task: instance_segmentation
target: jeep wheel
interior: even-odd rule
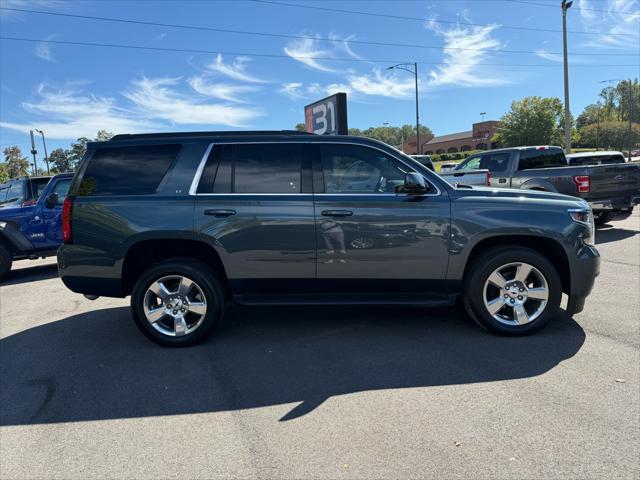
[[[219,323],[223,315],[224,301],[223,292],[214,272],[204,264],[191,259],[172,259],[157,264],[144,273],[134,286],[131,301],[131,307],[136,324],[147,337],[162,346],[177,347],[194,345],[205,339]]]
[[[11,270],[13,258],[11,253],[4,246],[0,244],[0,280]]]
[[[465,295],[477,321],[480,325],[493,332],[510,336],[526,335],[541,329],[558,313],[561,297],[561,283],[558,273],[550,262],[542,255],[535,251],[519,247],[500,247],[488,251],[475,260],[465,281]]]

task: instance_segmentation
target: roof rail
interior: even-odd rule
[[[304,131],[292,130],[276,130],[270,131],[266,130],[264,131],[211,131],[189,132],[173,132],[153,133],[131,134],[119,134],[112,137],[109,141],[123,140],[128,139],[151,139],[155,138],[188,137],[205,137],[228,136],[257,136],[280,135],[315,135]]]

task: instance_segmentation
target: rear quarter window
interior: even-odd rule
[[[154,193],[181,149],[182,145],[171,144],[152,145],[98,148],[93,156],[89,161],[77,191],[77,196],[112,195],[138,195]]]
[[[522,150],[520,153],[520,157],[518,165],[518,170],[524,170],[542,168],[564,167],[568,165],[563,151],[559,149],[542,149]]]

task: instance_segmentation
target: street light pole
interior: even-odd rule
[[[567,39],[566,18],[567,11],[572,5],[573,1],[562,0],[561,8],[562,6],[563,35],[563,47],[564,69],[564,135],[565,151],[567,154],[571,153],[571,121],[569,99],[568,67]]]
[[[408,63],[398,64],[393,66],[387,67],[387,70],[397,69],[401,69],[409,72],[414,74],[415,84],[415,99],[416,121],[416,142],[417,154],[421,154],[420,135],[419,112],[419,103],[418,80],[418,66],[417,62],[412,63],[414,64]],[[406,66],[413,66],[413,70],[412,70]]]
[[[46,163],[47,169],[47,175],[50,175],[50,170],[49,166],[48,157],[46,146],[44,133],[42,130],[36,129],[35,129],[36,132],[40,133],[40,134],[42,138],[44,153],[44,158]]]

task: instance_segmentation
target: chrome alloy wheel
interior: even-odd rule
[[[149,286],[144,297],[144,313],[147,320],[155,330],[165,335],[174,337],[187,335],[193,332],[203,323],[207,310],[207,303],[203,290],[192,280],[182,275],[170,275],[158,279]]]
[[[549,297],[549,291],[548,282],[540,271],[531,265],[520,262],[514,262],[502,266],[494,270],[485,282],[483,294],[484,305],[489,313],[496,320],[506,325],[515,326],[526,324],[532,322],[542,314],[547,304]]]

